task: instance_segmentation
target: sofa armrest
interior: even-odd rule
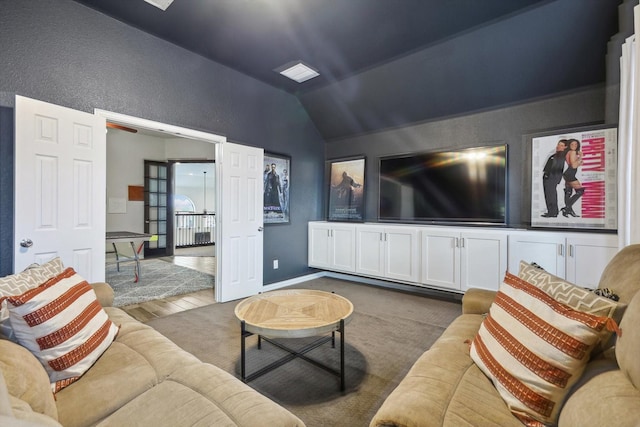
[[[471,288],[465,292],[462,298],[462,314],[485,314],[489,312],[489,309],[494,300],[496,295],[495,291],[481,289],[475,288]]]
[[[113,303],[114,299],[114,292],[110,285],[106,283],[102,282],[97,282],[91,284],[97,296],[98,300],[103,307],[111,307]]]

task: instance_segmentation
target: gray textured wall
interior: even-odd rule
[[[379,180],[378,167],[379,157],[403,153],[443,150],[452,147],[460,148],[487,145],[508,144],[508,226],[523,227],[529,222],[528,199],[530,192],[530,145],[526,135],[554,129],[565,129],[588,124],[595,124],[604,122],[605,87],[596,87],[554,97],[487,111],[408,126],[399,129],[375,133],[328,143],[326,153],[328,159],[362,154],[367,155],[365,195],[367,221],[377,221]]]
[[[88,112],[98,108],[194,129],[225,135],[229,141],[263,148],[267,151],[290,154],[292,159],[291,206],[291,224],[265,227],[264,243],[265,283],[271,283],[307,273],[307,221],[320,218],[322,205],[321,182],[324,154],[323,142],[306,112],[295,97],[230,69],[127,26],[122,23],[69,0],[0,0],[0,89],[6,104],[7,94],[18,94]],[[12,252],[10,240],[5,237],[13,221],[11,184],[6,176],[13,162],[12,129],[5,126],[8,112],[2,115],[0,138],[0,180],[2,194],[0,198],[0,276],[11,272],[6,268]],[[280,270],[272,270],[270,259],[280,259]]]
[[[608,40],[616,33],[617,23],[616,1],[584,0],[555,0],[502,20],[472,30],[330,85],[305,93],[301,97],[302,102],[327,141],[385,129],[391,129],[411,123],[474,112],[602,83],[606,76],[605,58]]]

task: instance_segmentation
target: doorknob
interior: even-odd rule
[[[33,241],[30,239],[24,239],[20,242],[20,246],[26,248],[30,247],[33,245]]]
[[[263,227],[258,227],[258,231],[261,232],[263,231]]]

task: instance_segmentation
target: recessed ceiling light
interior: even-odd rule
[[[143,0],[146,2],[164,11],[172,4],[174,0]]]
[[[315,77],[319,76],[319,73],[315,70],[301,62],[297,62],[291,66],[286,66],[287,68],[280,70],[281,69],[276,70],[281,74],[299,83],[306,81]]]

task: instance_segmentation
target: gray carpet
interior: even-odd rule
[[[111,285],[115,294],[113,306],[117,307],[180,295],[205,289],[213,289],[215,277],[189,268],[183,267],[158,259],[140,260],[141,273],[139,282],[135,284],[134,263],[121,264],[119,273],[115,264],[109,264],[106,268],[105,281]]]
[[[338,378],[300,359],[296,359],[250,382],[250,386],[284,406],[303,420],[307,426],[366,426],[384,400],[404,376],[415,361],[440,335],[461,310],[459,302],[412,295],[392,290],[333,279],[323,278],[296,285],[295,288],[309,288],[335,292],[351,300],[354,306],[354,314],[350,323],[346,326],[345,339],[346,391],[340,392]],[[235,301],[199,308],[153,320],[147,323],[202,360],[240,377],[240,326],[234,315]],[[282,356],[284,352],[268,343],[263,343],[261,351],[256,348],[257,337],[247,338],[247,374],[253,372]],[[339,347],[334,349],[327,343],[306,355],[339,368]],[[288,339],[286,344],[295,348],[302,347],[308,339]]]

